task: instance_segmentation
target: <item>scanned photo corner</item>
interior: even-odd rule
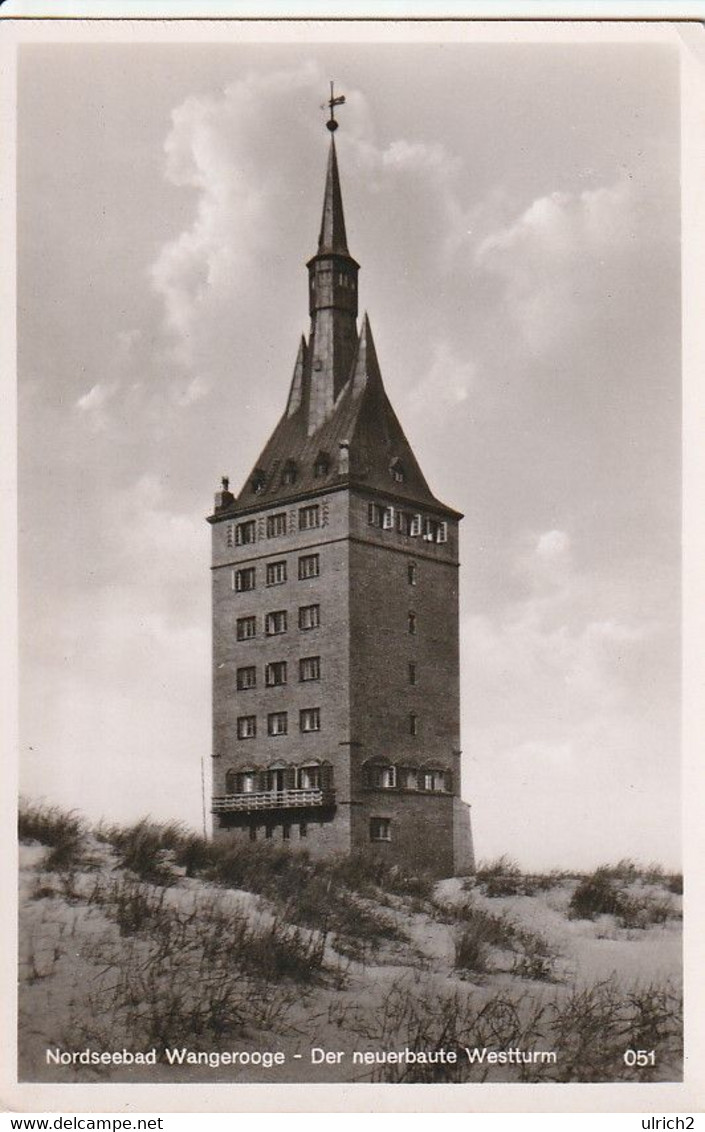
[[[682,815],[682,184],[680,55],[676,36],[644,24],[629,34],[591,31],[511,39],[453,32],[419,41],[267,38],[196,42],[183,27],[168,40],[24,41],[17,53],[17,272],[20,721],[18,1082],[25,1086],[184,1085],[551,1085],[672,1086],[684,1084]]]

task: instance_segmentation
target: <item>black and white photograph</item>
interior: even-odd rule
[[[16,60],[17,440],[19,709],[17,1082],[41,1086],[190,1085],[237,1086],[328,1085],[683,1085],[683,989],[682,564],[683,535],[682,34],[668,23],[389,25],[182,25],[151,31],[104,22],[19,41]]]

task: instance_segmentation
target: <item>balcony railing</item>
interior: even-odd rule
[[[294,808],[331,806],[334,802],[335,794],[332,789],[308,788],[253,792],[220,796],[212,798],[212,813],[243,812],[255,810],[288,809]]]

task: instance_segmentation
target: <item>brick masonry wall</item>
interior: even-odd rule
[[[392,842],[374,842],[374,851],[397,861],[413,862],[440,875],[452,875],[454,868],[453,798],[448,795],[365,788],[364,762],[379,756],[398,766],[430,764],[452,772],[452,794],[459,795],[459,673],[457,523],[449,522],[449,542],[441,545],[369,525],[366,497],[351,494],[350,599],[350,664],[354,799],[353,846],[370,849],[370,817],[390,817]],[[417,716],[417,735],[410,734],[410,714]],[[415,585],[409,583],[408,566],[416,565]],[[409,683],[409,663],[415,664],[416,684]],[[416,633],[409,633],[409,613],[414,613]]]
[[[370,792],[353,807],[352,839],[353,846],[368,851],[391,863],[402,865],[406,868],[428,871],[440,877],[452,876],[455,872],[453,845],[453,804],[455,800],[451,795],[427,795],[379,790]],[[391,841],[370,843],[369,831],[371,818],[387,818],[391,824]]]
[[[245,519],[255,518],[257,537],[254,543],[237,547],[227,547],[227,523],[214,524],[213,529],[213,794],[224,795],[227,770],[254,766],[262,769],[274,763],[299,764],[313,759],[332,763],[338,808],[333,823],[309,812],[307,846],[313,852],[349,849],[349,702],[348,575],[347,502],[343,492],[306,500],[305,507],[318,502],[321,509],[321,527],[301,532],[298,527],[299,505],[287,507],[287,534],[276,538],[266,538],[266,515],[282,512],[277,506]],[[238,594],[232,590],[232,570],[254,565],[256,572],[256,590]],[[278,661],[287,662],[287,684],[279,687],[265,687],[265,664]],[[287,610],[287,632],[267,638],[264,625],[267,612]],[[316,553],[321,557],[319,577],[299,581],[298,557]],[[299,659],[320,656],[321,680],[299,682]],[[302,734],[299,729],[299,710],[319,707],[321,731]],[[320,605],[319,627],[301,631],[298,626],[299,606]],[[249,641],[236,641],[236,619],[253,615],[257,618],[257,636]],[[267,714],[279,711],[288,711],[288,734],[267,736]],[[267,562],[287,563],[287,582],[269,587],[265,584]],[[237,667],[256,666],[257,687],[238,692],[236,681]],[[237,739],[237,717],[245,715],[257,716],[257,738]],[[222,821],[215,819],[216,832],[222,832]]]
[[[282,842],[284,821],[292,826],[287,844],[304,845],[315,855],[369,848],[389,859],[444,875],[466,871],[468,837],[459,802],[459,681],[457,523],[448,519],[448,543],[440,544],[369,525],[367,496],[343,490],[285,508],[274,506],[239,521],[255,520],[256,540],[244,546],[227,546],[227,522],[213,524],[213,655],[214,795],[224,795],[227,770],[324,760],[334,766],[335,810],[215,816],[216,836],[249,837],[249,824],[257,824],[257,840],[265,840],[265,825],[273,825],[271,841]],[[432,765],[452,772],[452,794],[367,788],[363,765],[370,757],[383,757],[398,766]],[[238,594],[232,587],[232,571],[245,566],[256,568],[256,590]],[[298,659],[310,656],[321,657],[321,681],[299,683]],[[274,661],[287,661],[288,684],[272,688],[265,687],[265,664]],[[299,733],[299,710],[319,706],[322,730],[312,734]],[[298,581],[298,558],[303,553],[320,555],[319,577]],[[321,508],[321,527],[300,532],[298,510],[317,502]],[[299,605],[320,605],[320,627],[306,631],[298,630]],[[287,610],[287,633],[265,637],[265,614],[277,610]],[[267,736],[267,713],[288,711],[288,735]],[[240,643],[236,638],[236,619],[250,615],[257,617],[257,637]],[[370,818],[389,818],[393,840],[371,843]],[[284,510],[287,514],[286,535],[266,538],[266,516]],[[267,562],[287,563],[287,581],[270,587],[265,584]],[[245,666],[257,667],[257,687],[237,691],[236,669]],[[237,717],[257,716],[257,738],[237,738]],[[307,821],[307,836],[299,839],[299,819]],[[409,633],[409,612],[416,615],[416,633]],[[409,683],[409,663],[416,665],[416,684]],[[410,733],[409,716],[417,716],[417,735]],[[415,584],[409,583],[408,566],[416,565]]]

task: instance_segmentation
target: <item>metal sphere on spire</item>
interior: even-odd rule
[[[334,110],[336,106],[345,104],[346,100],[344,95],[334,96],[334,83],[332,79],[330,82],[330,99],[322,107],[328,106],[330,112],[330,116],[326,124],[327,129],[332,133],[338,128],[339,124],[336,120]]]

